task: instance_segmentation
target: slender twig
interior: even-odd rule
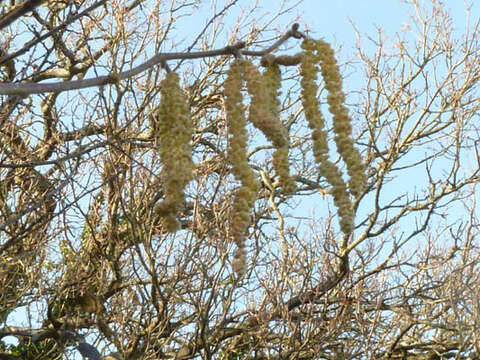
[[[106,3],[106,0],[100,0],[81,12],[59,25],[55,27],[43,35],[42,35],[37,38],[26,43],[23,48],[11,54],[4,56],[0,58],[0,65],[1,65],[27,52],[31,48],[35,45],[43,41],[54,34],[59,32],[64,29],[70,24],[82,17],[88,14],[95,9],[100,6]],[[2,27],[0,21],[0,29]],[[29,1],[24,2],[28,3]]]

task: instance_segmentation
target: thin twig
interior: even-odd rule
[[[0,58],[0,65],[1,65],[27,52],[31,48],[35,45],[41,42],[54,34],[66,28],[70,24],[82,17],[86,15],[98,7],[106,3],[106,0],[100,0],[91,6],[57,26],[43,35],[38,37],[34,40],[27,42],[23,48],[11,54],[4,56]],[[28,4],[28,1],[24,2]],[[0,28],[1,30],[1,23]]]

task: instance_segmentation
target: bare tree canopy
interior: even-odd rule
[[[131,359],[135,360],[174,359],[480,359],[480,252],[478,208],[476,198],[480,164],[480,17],[471,15],[466,28],[454,31],[452,20],[443,3],[410,1],[412,22],[390,42],[379,32],[376,38],[358,38],[355,60],[344,61],[335,47],[311,32],[301,19],[293,18],[296,3],[279,2],[276,9],[264,12],[255,4],[237,14],[238,0],[214,2],[171,0],[96,1],[92,0],[26,1],[0,1],[0,359]],[[362,81],[347,88],[349,66]],[[193,33],[187,23],[197,16],[203,21]]]

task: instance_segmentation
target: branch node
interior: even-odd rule
[[[299,29],[300,25],[298,23],[294,23],[292,26],[290,31],[289,32],[290,36],[291,36],[297,39],[301,39],[306,37],[306,35],[299,31]]]
[[[169,67],[165,58],[162,58],[160,62],[160,66],[168,73],[172,72],[171,71],[170,67]]]
[[[246,42],[244,41],[241,41],[237,42],[235,45],[234,43],[234,47],[238,49],[242,49],[246,46]]]
[[[104,83],[104,85],[111,84],[118,84],[120,81],[121,80],[119,74],[115,72],[113,72],[106,76]]]
[[[226,48],[228,52],[230,52],[236,58],[240,58],[242,57],[241,50],[242,49],[246,46],[246,43],[244,41],[240,41],[232,45],[228,45]]]
[[[271,54],[265,54],[261,59],[261,66],[266,67],[270,66],[274,64],[276,59],[275,55]]]

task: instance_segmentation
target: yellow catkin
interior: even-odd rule
[[[273,165],[280,178],[280,183],[285,193],[290,194],[295,191],[295,184],[289,173],[289,160],[288,156],[289,148],[288,132],[280,120],[279,111],[280,103],[278,99],[281,85],[281,74],[277,65],[268,66],[263,76],[250,61],[245,61],[245,78],[247,85],[247,89],[251,97],[251,102],[249,110],[249,119],[272,143],[276,149],[273,155]]]
[[[281,131],[283,131],[287,140],[284,146],[277,147],[273,155],[273,164],[280,178],[280,184],[282,187],[285,194],[293,194],[296,189],[296,185],[292,177],[290,176],[289,151],[288,131],[281,122],[279,112],[280,106],[279,95],[280,97],[281,79],[281,72],[278,65],[272,65],[267,67],[263,75],[263,77],[269,100],[270,109],[274,116],[278,121],[281,127]]]
[[[283,147],[287,141],[285,130],[278,118],[272,111],[270,95],[267,93],[267,89],[265,85],[263,76],[253,64],[249,61],[243,61],[245,73],[245,78],[248,92],[251,97],[251,101],[249,109],[249,121],[256,127],[263,132],[268,139],[277,147]]]
[[[254,173],[248,163],[247,154],[247,136],[246,125],[247,123],[244,112],[243,97],[241,92],[244,62],[236,59],[231,65],[227,73],[227,77],[224,84],[226,113],[229,132],[229,141],[228,158],[232,167],[232,171],[236,178],[239,179],[242,185],[237,191],[234,198],[232,213],[232,218],[230,226],[233,239],[237,247],[234,257],[233,266],[234,271],[238,274],[243,274],[246,269],[246,261],[245,234],[250,224],[250,212],[253,206],[258,188],[258,183]]]
[[[167,231],[176,231],[180,227],[176,216],[182,207],[185,199],[184,189],[193,178],[194,165],[192,159],[192,151],[190,142],[193,134],[193,126],[189,108],[186,97],[179,84],[179,76],[175,73],[168,73],[166,77],[161,83],[161,102],[152,125],[154,136],[159,148],[159,152],[162,163],[162,179],[164,194],[164,201],[157,206],[157,212],[164,217],[164,225]]]
[[[316,49],[316,43],[309,39],[305,39],[302,44],[302,48],[304,52],[300,67],[302,94],[302,101],[306,118],[312,131],[313,149],[315,159],[318,164],[321,175],[325,177],[327,181],[332,187],[332,192],[335,204],[338,210],[340,221],[340,229],[346,234],[350,234],[353,230],[353,211],[351,202],[348,194],[346,185],[339,170],[328,158],[328,145],[327,134],[325,130],[325,122],[322,114],[320,110],[320,104],[317,97],[318,89],[316,82],[318,69],[317,66],[318,59],[314,52]]]
[[[342,79],[338,65],[334,55],[334,51],[328,43],[321,40],[315,41],[321,70],[325,85],[328,92],[327,101],[329,105],[329,110],[333,116],[333,125],[337,150],[345,162],[350,179],[349,187],[352,194],[356,195],[360,194],[365,185],[365,168],[360,154],[354,146],[352,135],[351,119],[345,106],[345,95],[342,90]]]

